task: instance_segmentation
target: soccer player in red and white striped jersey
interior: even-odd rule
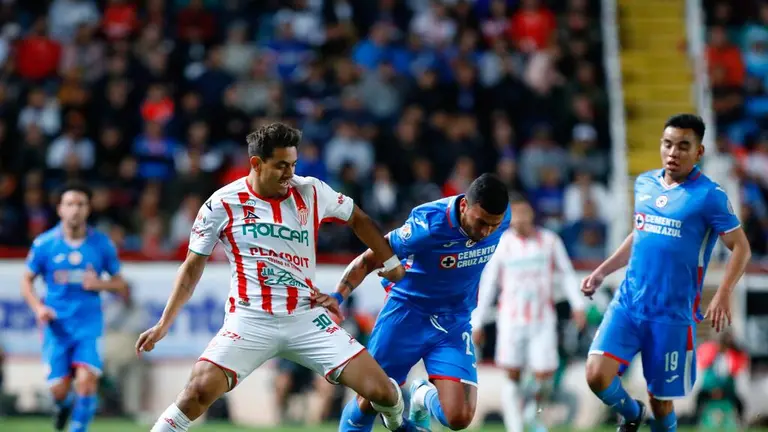
[[[403,399],[398,385],[389,379],[381,368],[356,340],[330,319],[329,312],[338,314],[338,302],[327,301],[330,296],[320,294],[313,284],[316,261],[316,240],[320,224],[328,219],[347,223],[360,239],[374,251],[383,268],[381,275],[399,281],[406,272],[386,240],[371,220],[347,197],[315,178],[294,176],[294,171],[301,132],[278,122],[261,128],[247,137],[251,169],[249,175],[220,189],[202,206],[192,230],[188,256],[182,265],[164,313],[157,325],[142,334],[137,343],[137,352],[150,351],[165,334],[185,302],[190,298],[204,268],[206,260],[220,241],[233,268],[229,294],[225,303],[226,316],[221,331],[215,336],[194,367],[189,383],[176,400],[159,418],[151,432],[182,432],[217,399],[266,361],[274,357],[286,358],[324,375],[331,382],[345,385],[375,402],[374,407],[382,416],[389,430],[403,430]]]
[[[557,319],[555,310],[553,289],[556,273],[561,276],[561,286],[572,308],[574,321],[581,328],[584,324],[584,302],[573,267],[560,237],[555,232],[534,226],[534,210],[522,196],[516,195],[511,198],[512,219],[510,229],[502,235],[497,249],[486,267],[480,280],[478,306],[471,317],[475,342],[480,343],[484,339],[482,325],[490,314],[491,305],[498,294],[497,338],[495,360],[496,365],[507,370],[508,378],[503,388],[502,403],[506,428],[511,432],[523,432],[524,422],[522,408],[525,398],[520,390],[520,379],[523,368],[528,368],[535,376],[532,403],[528,405],[532,414],[526,416],[529,423],[535,421],[536,402],[548,388],[559,362],[557,347]]]

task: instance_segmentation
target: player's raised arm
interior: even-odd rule
[[[712,229],[719,233],[723,242],[732,252],[726,265],[723,279],[715,295],[706,310],[705,317],[711,319],[712,325],[718,332],[731,323],[730,296],[736,284],[742,276],[751,257],[751,249],[747,238],[723,189],[717,187],[709,191],[706,202],[709,208],[705,214]]]
[[[634,232],[629,234],[616,251],[586,278],[581,282],[581,292],[586,296],[591,297],[594,293],[601,285],[605,277],[622,268],[628,264],[631,254]]]
[[[187,257],[178,270],[171,293],[161,317],[157,324],[148,330],[141,334],[136,344],[136,354],[146,351],[151,351],[156,343],[163,338],[183,307],[191,297],[203,273],[207,259],[212,252],[217,242],[222,229],[228,221],[228,217],[221,201],[214,196],[201,207],[192,229]]]

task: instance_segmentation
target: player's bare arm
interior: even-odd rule
[[[37,295],[34,288],[34,280],[36,279],[37,275],[27,270],[22,278],[21,289],[21,294],[27,304],[34,313],[38,322],[44,324],[56,318],[55,312],[44,304]]]
[[[118,274],[112,276],[108,279],[102,279],[93,269],[89,268],[85,273],[83,281],[83,289],[90,291],[107,291],[118,294],[122,293],[127,289],[127,285],[122,276]]]
[[[723,279],[715,295],[711,301],[705,314],[705,318],[711,318],[712,326],[718,332],[731,324],[731,320],[730,297],[737,283],[744,273],[747,265],[751,257],[751,249],[747,238],[742,228],[738,228],[721,236],[722,241],[732,252],[731,256],[727,262]]]
[[[382,277],[394,282],[399,282],[405,275],[405,270],[389,243],[372,219],[356,205],[348,222],[348,224],[355,234],[373,253],[375,259],[380,261],[383,266],[383,270],[377,274]]]
[[[585,279],[581,282],[581,291],[586,297],[591,297],[594,293],[601,285],[605,277],[622,268],[628,264],[630,258],[634,233],[630,233],[627,237],[612,255],[607,259]]]
[[[151,351],[156,343],[166,335],[168,330],[182,308],[188,301],[191,297],[202,275],[208,257],[199,255],[192,252],[188,252],[186,259],[181,265],[177,274],[171,294],[161,317],[157,324],[140,335],[135,347],[137,354]]]

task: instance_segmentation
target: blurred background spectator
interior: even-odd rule
[[[261,123],[279,120],[301,127],[305,135],[297,174],[320,177],[350,196],[388,229],[399,225],[413,205],[460,192],[481,172],[496,171],[512,189],[528,194],[546,226],[568,234],[570,252],[582,258],[599,259],[605,255],[606,192],[604,184],[608,176],[607,101],[600,58],[600,33],[591,25],[598,15],[585,1],[497,0],[480,1],[306,0],[243,2],[132,0],[57,0],[22,4],[4,21],[1,33],[9,51],[0,50],[3,69],[0,85],[0,221],[0,242],[21,246],[56,222],[50,206],[52,189],[66,179],[81,178],[98,185],[93,222],[113,236],[122,249],[158,258],[184,250],[190,222],[202,200],[219,187],[248,173],[244,136]],[[737,49],[722,35],[712,55],[722,57],[728,85],[741,84]],[[352,237],[332,228],[321,232],[320,251],[353,252],[362,246]],[[762,159],[754,155],[744,174],[758,182]],[[754,46],[760,53],[759,34],[755,29]],[[756,213],[757,224],[764,223],[764,214]]]
[[[742,220],[752,247],[753,257],[757,260],[767,260],[768,253],[768,138],[763,131],[768,127],[768,80],[768,3],[754,1],[734,2],[719,0],[704,1],[709,31],[707,54],[709,62],[713,102],[719,136],[717,145],[719,151],[727,155],[727,165],[717,168],[734,173],[741,181]]]

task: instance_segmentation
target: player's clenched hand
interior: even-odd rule
[[[378,276],[386,279],[392,282],[397,282],[401,280],[405,276],[406,272],[405,267],[401,264],[391,270],[387,271],[382,270],[378,272]]]
[[[725,329],[726,327],[731,325],[731,319],[730,296],[719,289],[711,301],[705,313],[705,319],[711,319],[712,327],[718,332]]]
[[[35,315],[38,323],[42,324],[46,324],[56,318],[56,314],[54,310],[47,306],[44,305],[35,310]]]
[[[83,273],[83,281],[82,285],[85,290],[92,291],[97,291],[100,279],[96,272],[90,267]]]
[[[310,297],[316,304],[325,308],[332,314],[338,316],[342,321],[344,318],[343,314],[341,311],[340,306],[336,298],[330,295],[325,294],[314,288],[310,292]]]
[[[158,324],[142,333],[139,337],[135,345],[136,353],[140,356],[142,352],[148,352],[153,350],[156,343],[160,341],[167,333],[168,329]]]
[[[591,298],[595,292],[601,285],[603,281],[604,277],[600,272],[594,270],[589,276],[582,280],[581,286],[581,290],[584,295]]]

